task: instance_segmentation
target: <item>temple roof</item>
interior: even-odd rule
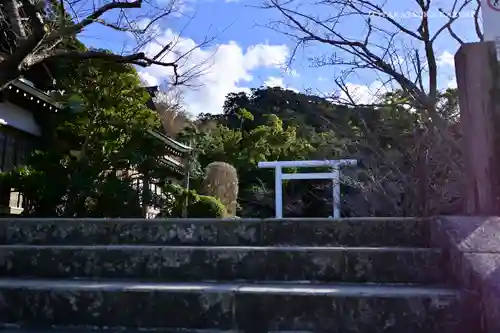
[[[170,152],[176,155],[180,155],[179,153],[183,154],[191,152],[193,148],[187,145],[181,143],[173,139],[167,135],[158,131],[154,131],[148,130],[149,134],[162,141],[170,148]],[[159,91],[159,86],[150,86],[145,88],[151,97],[146,104],[151,110],[157,111],[156,107],[153,101],[153,99]]]
[[[157,92],[158,94],[159,90],[158,86],[152,86],[148,87],[145,87],[146,90],[150,96],[150,97],[146,103],[147,107],[155,111],[157,111],[156,106],[153,100],[154,97],[155,99]]]
[[[8,85],[4,91],[8,94],[7,99],[18,98],[22,100],[29,101],[32,103],[36,103],[39,107],[43,107],[55,111],[61,108],[61,105],[55,101],[50,95],[38,89],[28,80],[21,78],[19,78]]]
[[[156,95],[159,91],[159,87],[157,86],[148,86],[150,87],[145,87],[145,88],[149,94],[150,94],[152,98],[156,97]]]
[[[149,134],[165,143],[166,145],[172,149],[173,149],[172,153],[187,153],[191,152],[193,148],[189,146],[183,144],[177,141],[158,131],[148,130],[147,129],[148,134]]]
[[[161,158],[160,157],[160,162],[166,165],[167,166],[176,173],[180,175],[183,175],[185,166],[181,163],[177,161],[171,157],[167,155],[166,155]]]

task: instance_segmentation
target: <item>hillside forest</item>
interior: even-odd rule
[[[237,216],[268,217],[274,215],[274,175],[272,169],[258,169],[258,161],[352,158],[361,161],[358,167],[343,170],[342,186],[343,216],[356,216],[430,214],[454,209],[457,198],[442,196],[443,186],[454,186],[452,173],[438,157],[439,149],[434,143],[435,136],[427,130],[419,114],[397,104],[390,104],[391,100],[404,98],[401,92],[387,93],[377,106],[351,107],[337,105],[323,98],[278,88],[256,88],[250,94],[236,93],[228,94],[221,114],[202,114],[193,119],[178,105],[168,105],[168,98],[155,97],[157,112],[146,106],[149,97],[133,67],[119,64],[112,67],[102,61],[92,60],[75,67],[57,82],[66,90],[56,97],[66,105],[62,112],[40,116],[44,129],[43,142],[37,151],[27,159],[26,165],[3,175],[4,180],[29,199],[30,207],[25,214],[32,216],[105,216],[138,217],[143,213],[140,204],[145,197],[161,207],[169,207],[184,198],[182,185],[168,181],[171,171],[158,162],[164,153],[163,146],[146,134],[147,129],[159,130],[181,142],[191,145],[194,149],[189,161],[190,190],[203,194],[204,169],[212,162],[226,162],[236,169],[238,176]],[[285,216],[331,216],[331,181],[315,181],[287,181],[284,185]],[[113,170],[133,170],[141,171],[147,169],[151,178],[160,180],[163,191],[172,195],[159,198],[152,193],[146,196],[134,189],[132,175],[119,177]],[[456,91],[450,90],[441,96],[443,112],[456,108]],[[161,216],[177,216],[169,209]]]
[[[340,102],[327,97],[275,87],[258,87],[249,92],[231,93],[226,96],[224,105],[219,114],[208,114],[199,109],[196,117],[186,111],[181,99],[171,99],[175,86],[185,84],[177,80],[153,97],[154,108],[149,107],[152,97],[139,77],[137,67],[152,65],[152,59],[135,59],[114,55],[111,51],[90,49],[77,40],[80,26],[54,2],[55,9],[50,11],[55,32],[61,23],[75,30],[59,41],[56,48],[67,52],[45,57],[43,61],[52,74],[51,96],[63,106],[58,113],[37,113],[36,117],[43,131],[32,154],[26,157],[23,166],[1,174],[1,183],[23,194],[28,205],[22,214],[28,216],[93,217],[143,217],[145,206],[152,205],[158,208],[162,217],[198,216],[209,217],[214,214],[212,203],[240,217],[269,217],[274,215],[274,177],[272,169],[258,169],[259,161],[292,160],[357,159],[358,167],[342,169],[342,216],[422,216],[453,213],[460,209],[459,185],[462,160],[458,143],[460,136],[457,115],[458,105],[456,89],[438,90],[433,79],[429,88],[412,86],[411,80],[389,70],[382,58],[373,63],[366,48],[360,48],[360,58],[378,65],[373,69],[394,77],[399,85],[368,105]],[[326,217],[331,215],[331,181],[285,181],[284,186],[284,215],[288,217]],[[208,166],[215,162],[224,162],[236,171],[230,183],[237,185],[233,209],[207,191]],[[187,168],[177,175],[161,161],[165,154],[165,145],[148,134],[155,130],[194,148],[187,159]],[[9,76],[2,83],[40,69],[34,65]],[[436,60],[429,55],[430,76],[435,75]],[[160,194],[149,189],[148,182],[154,182],[161,190]],[[428,41],[434,38],[421,30],[419,39]],[[212,200],[209,209],[198,204],[208,197]],[[142,175],[142,188],[137,189],[137,175]],[[269,6],[287,13],[278,3]],[[97,18],[91,18],[85,24],[97,23]]]

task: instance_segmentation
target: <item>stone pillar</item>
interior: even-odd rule
[[[462,145],[465,159],[465,168],[463,176],[464,184],[464,213],[471,215],[500,215],[500,93],[498,86],[500,78],[498,74],[498,64],[495,53],[495,45],[491,42],[463,44],[455,55],[456,76],[459,92],[460,120],[462,129],[463,139]]]

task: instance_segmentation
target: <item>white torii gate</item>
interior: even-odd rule
[[[357,165],[357,160],[321,160],[299,161],[283,161],[261,162],[257,163],[259,168],[275,168],[275,212],[276,218],[283,218],[283,212],[282,183],[284,180],[331,179],[333,183],[333,191],[332,195],[333,213],[333,218],[340,218],[340,166],[353,166]],[[322,173],[283,173],[282,169],[287,167],[294,168],[321,167],[330,167],[332,172]]]

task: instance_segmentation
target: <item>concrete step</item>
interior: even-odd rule
[[[464,329],[470,329],[473,322],[467,321],[475,309],[465,309],[464,305],[469,303],[467,294],[456,290],[425,287],[385,285],[307,284],[250,284],[218,283],[148,283],[108,281],[27,280],[19,279],[0,279],[0,322],[26,329],[34,328],[41,329],[56,326],[107,328],[111,327],[144,328],[172,328],[234,330],[244,332],[301,331],[340,333],[365,333],[372,332],[401,333],[456,333]]]
[[[329,282],[394,282],[436,284],[444,281],[442,266],[442,256],[439,249],[419,248],[352,248],[330,247],[227,247],[177,246],[112,245],[108,246],[42,245],[0,245],[0,276],[55,278],[133,278],[168,281],[229,281],[234,280],[263,281],[298,281],[303,280]]]
[[[275,219],[263,220],[250,219],[216,220],[172,219],[168,220],[116,219],[0,219],[0,244],[77,244],[81,245],[100,244],[204,245],[209,246],[243,245],[254,246],[281,245],[330,246],[390,246],[427,247],[429,243],[429,222],[421,219],[407,218],[355,218],[351,219],[293,219],[279,220]]]

